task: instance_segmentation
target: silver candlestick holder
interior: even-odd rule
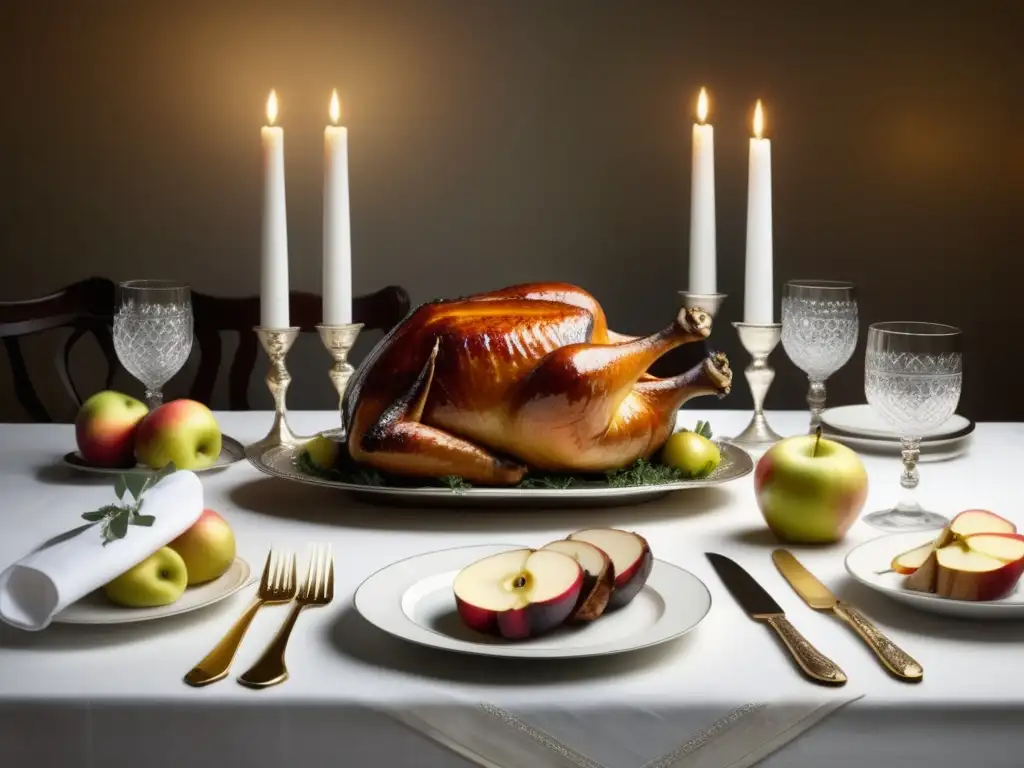
[[[748,426],[738,435],[729,441],[742,446],[757,449],[767,449],[783,438],[768,423],[763,410],[764,400],[774,378],[775,372],[768,362],[769,356],[780,341],[782,325],[777,323],[759,324],[733,322],[744,348],[751,355],[752,361],[744,371],[753,397],[754,413]]]
[[[726,294],[718,293],[705,294],[686,291],[679,291],[683,307],[686,309],[700,308],[710,314],[713,319],[715,318],[721,305],[727,296]]]
[[[270,430],[265,437],[247,448],[247,453],[260,453],[273,446],[290,446],[298,443],[302,440],[292,432],[287,420],[286,393],[292,379],[285,364],[285,360],[300,331],[299,327],[277,328],[258,327],[254,329],[262,346],[269,358],[269,366],[266,382],[275,403],[275,411],[274,420]]]
[[[338,394],[340,409],[349,380],[354,372],[354,367],[346,360],[363,326],[361,323],[331,325],[322,324],[316,326],[322,341],[332,358],[333,362],[329,372],[329,376]]]

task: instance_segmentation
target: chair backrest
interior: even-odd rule
[[[248,388],[257,357],[258,341],[253,329],[260,321],[260,302],[258,297],[219,297],[192,291],[195,339],[200,349],[200,365],[189,396],[194,400],[210,403],[222,357],[221,332],[236,330],[239,334],[238,348],[229,370],[228,386],[229,408],[233,410],[248,410]],[[410,301],[408,293],[400,286],[388,286],[374,293],[353,298],[353,321],[364,324],[365,328],[388,330],[400,322],[409,313]],[[310,293],[290,292],[290,320],[303,332],[312,332],[321,319],[322,297]]]
[[[105,278],[94,277],[67,286],[49,296],[14,302],[0,302],[0,333],[11,367],[16,399],[36,422],[52,422],[52,418],[40,400],[31,380],[20,343],[20,338],[45,331],[60,328],[69,328],[73,331],[56,353],[55,367],[68,393],[77,405],[81,405],[82,400],[70,374],[69,361],[72,347],[88,333],[94,336],[102,351],[107,364],[106,387],[111,387],[118,364],[110,330],[115,294],[114,282]]]

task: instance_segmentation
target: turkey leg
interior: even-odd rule
[[[459,476],[472,483],[496,485],[515,485],[526,474],[526,467],[495,456],[469,442],[444,431],[420,422],[433,379],[439,344],[435,343],[429,359],[410,389],[383,413],[376,423],[365,432],[361,439],[353,440],[350,449],[353,459],[387,472],[425,477]]]
[[[668,378],[640,381],[634,386],[634,392],[646,399],[657,413],[667,415],[677,410],[686,402],[695,397],[710,395],[716,395],[721,398],[729,394],[731,388],[732,374],[726,355],[718,351],[686,372],[677,376]]]
[[[582,448],[591,444],[607,432],[620,406],[652,363],[666,352],[680,345],[705,339],[711,331],[711,318],[705,311],[682,310],[673,325],[653,335],[615,345],[575,344],[552,351],[525,380],[513,399],[511,413],[520,435],[546,433],[547,440],[519,441],[530,448],[530,455],[519,456],[532,465],[545,467],[572,466],[576,464]]]

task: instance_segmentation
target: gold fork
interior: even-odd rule
[[[204,686],[224,678],[243,638],[259,608],[266,604],[285,603],[294,599],[297,588],[295,553],[276,554],[272,548],[267,558],[255,600],[207,656],[185,675],[184,681],[194,687]]]
[[[272,686],[285,681],[289,676],[285,661],[285,652],[291,631],[302,609],[308,606],[323,606],[332,602],[334,590],[334,571],[330,545],[312,548],[306,578],[303,586],[298,592],[293,609],[273,640],[262,655],[251,668],[238,678],[239,683],[248,687],[261,688]]]

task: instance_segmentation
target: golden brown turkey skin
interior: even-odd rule
[[[350,453],[355,460],[395,474],[429,477],[457,475],[477,484],[516,484],[529,468],[548,471],[585,472],[617,469],[656,452],[671,433],[676,409],[691,396],[728,393],[732,375],[724,355],[716,355],[680,377],[659,380],[644,373],[658,357],[678,345],[707,338],[711,318],[701,310],[683,311],[667,329],[646,338],[623,337],[610,331],[598,302],[585,291],[567,284],[545,283],[516,286],[478,296],[421,305],[379,343],[351,379],[342,408]]]

